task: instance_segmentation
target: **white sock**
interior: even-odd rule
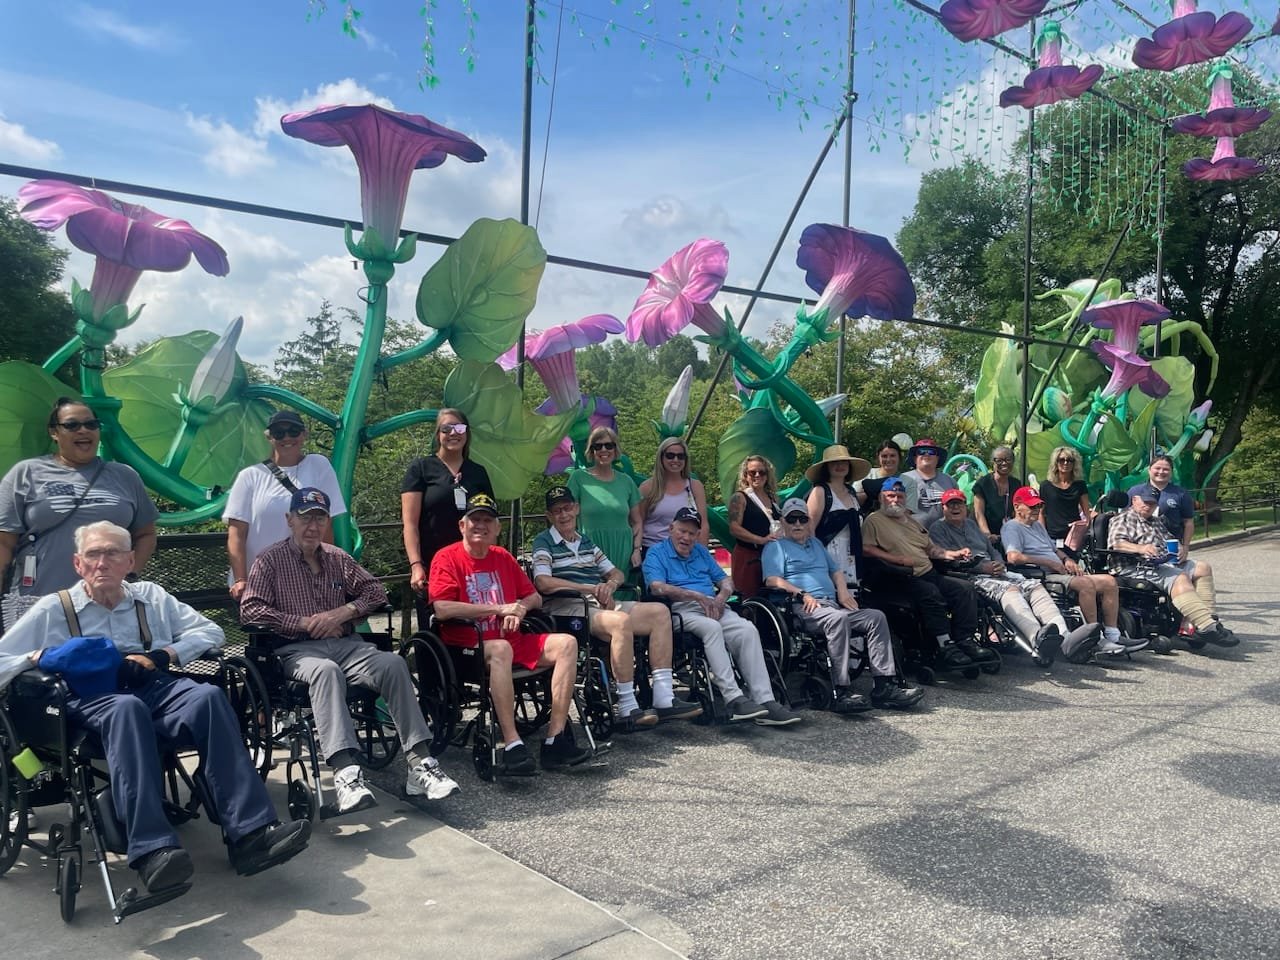
[[[654,669],[652,675],[652,684],[653,704],[655,708],[666,708],[671,706],[674,701],[672,668]]]
[[[936,640],[940,648],[944,648],[951,642],[951,638],[949,634],[937,635]]]
[[[521,738],[518,737],[512,741],[505,744],[504,749],[505,751],[509,751],[513,749],[517,746],[522,744],[523,742]]]
[[[624,716],[639,708],[634,691],[634,682],[623,682],[619,681],[616,685],[617,691],[617,706],[620,713]]]
[[[1113,642],[1117,642],[1120,635],[1120,630],[1116,627],[1104,627],[1104,636],[1107,641]]]

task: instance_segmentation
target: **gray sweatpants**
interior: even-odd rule
[[[820,607],[811,613],[805,611],[802,603],[794,603],[793,610],[807,626],[814,625],[820,628],[826,638],[833,684],[837,687],[850,686],[849,657],[854,637],[860,641],[858,647],[866,652],[872,676],[894,676],[896,672],[889,629],[885,615],[881,611],[868,609],[849,610],[828,599],[819,599]]]
[[[757,629],[727,607],[719,621],[706,616],[699,604],[692,601],[679,601],[673,604],[673,611],[681,616],[685,629],[697,636],[702,642],[713,681],[726,705],[744,694],[734,676],[735,663],[744,681],[751,699],[762,704],[775,700]]]
[[[401,656],[380,650],[356,634],[340,638],[306,640],[277,648],[286,676],[307,683],[323,757],[327,761],[341,751],[360,749],[346,699],[347,683],[356,683],[377,691],[386,703],[406,753],[430,738],[430,731],[419,706],[407,665]]]

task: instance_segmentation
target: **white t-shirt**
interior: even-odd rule
[[[290,536],[286,518],[292,495],[276,478],[265,465],[258,463],[245,468],[237,476],[229,492],[222,519],[248,522],[246,573],[251,569],[256,556],[265,548]],[[328,494],[331,504],[331,517],[347,514],[347,506],[338,485],[336,474],[327,458],[318,454],[308,454],[296,465],[279,468],[298,488],[315,487]]]

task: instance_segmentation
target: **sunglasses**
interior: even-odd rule
[[[606,441],[604,442],[596,442],[591,444],[590,448],[592,451],[611,450],[616,450],[616,443]]]
[[[273,439],[280,440],[287,437],[292,438],[298,437],[305,431],[304,427],[293,425],[283,426],[283,425],[271,427],[269,431],[270,435]]]
[[[1011,465],[1013,461],[1008,458],[993,458],[993,464],[998,464]]]
[[[101,426],[101,420],[96,418],[83,421],[75,420],[61,421],[57,425],[68,432],[75,433],[82,429],[94,432],[98,431]]]
[[[1070,456],[1061,456],[1057,458],[1057,463],[1075,463],[1075,458]]]
[[[784,518],[787,523],[793,525],[802,524],[808,522],[808,516],[800,514],[792,514]]]
[[[750,469],[744,472],[750,477],[767,477],[768,473],[767,470],[759,469]]]
[[[687,454],[684,452],[664,451],[663,456],[664,459],[674,461],[681,461],[687,459]]]
[[[444,435],[465,435],[468,431],[467,424],[460,423],[446,424],[439,427],[438,432]]]

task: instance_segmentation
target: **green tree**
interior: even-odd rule
[[[0,197],[0,360],[25,360],[39,365],[75,335],[75,319],[68,296],[57,288],[68,254],[54,245],[51,234],[32,226],[20,217],[12,200]]]

